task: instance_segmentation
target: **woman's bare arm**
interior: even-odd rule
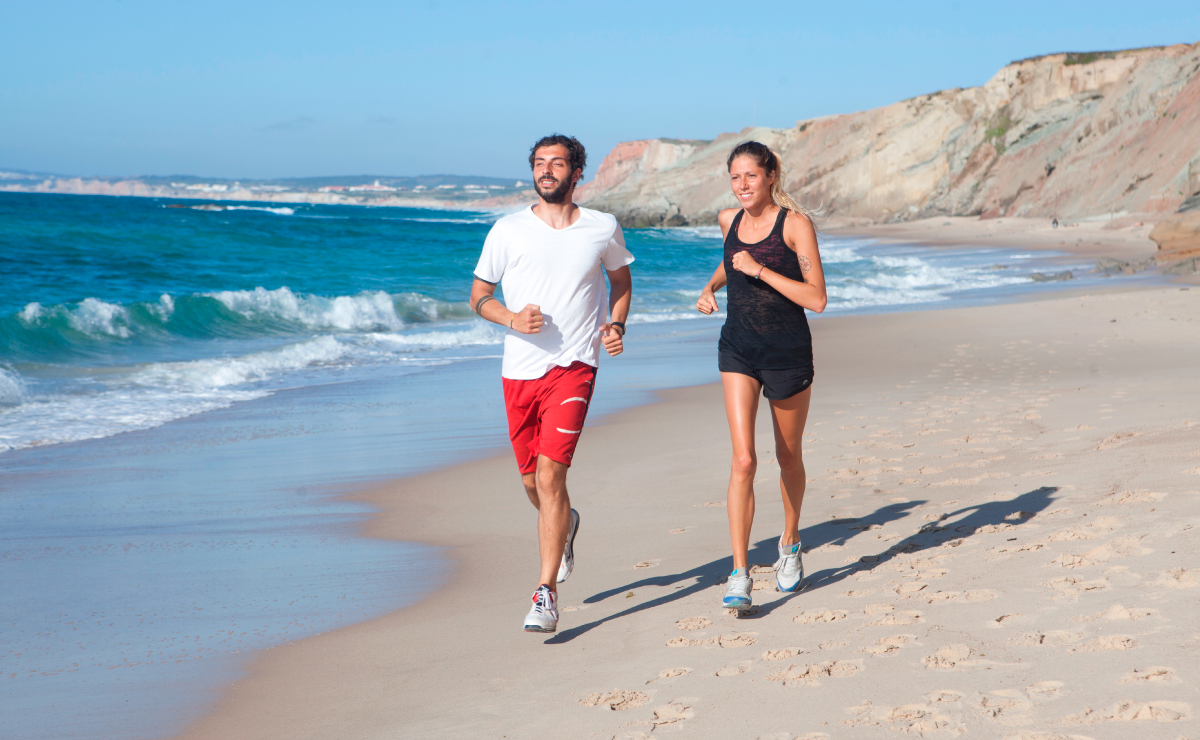
[[[759,264],[745,251],[737,253],[732,260],[734,268],[750,276],[756,276],[793,302],[807,309],[818,313],[823,312],[827,304],[827,292],[815,232],[808,218],[795,212],[790,212],[785,221],[783,237],[787,246],[795,251],[804,281],[796,281],[785,277]]]
[[[723,259],[704,288],[696,305],[698,311],[710,315],[719,309],[715,296],[715,292],[725,287],[728,282]],[[718,214],[718,222],[722,229],[723,241],[738,209],[725,209]]]

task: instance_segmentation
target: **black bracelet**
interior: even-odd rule
[[[610,322],[610,326],[615,327],[620,327],[620,333],[621,337],[625,336],[627,330],[624,322],[614,321]]]
[[[489,300],[496,300],[494,296],[488,295],[483,295],[477,302],[475,307],[475,311],[478,315],[482,316],[481,311],[481,307]]]

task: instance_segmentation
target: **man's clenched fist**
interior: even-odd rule
[[[529,304],[514,316],[510,327],[523,334],[534,334],[539,333],[544,323],[544,318],[539,306],[531,304]]]

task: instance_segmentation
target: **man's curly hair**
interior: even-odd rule
[[[584,146],[575,138],[556,133],[539,139],[530,150],[529,163],[532,170],[537,150],[544,147],[559,145],[564,146],[567,150],[572,172],[585,169],[586,163],[586,152]]]

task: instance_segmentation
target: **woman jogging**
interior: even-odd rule
[[[753,485],[757,464],[754,433],[760,390],[770,403],[785,516],[784,530],[778,542],[777,585],[780,591],[796,591],[803,578],[798,527],[805,486],[801,441],[810,401],[810,388],[814,375],[812,344],[805,309],[822,313],[828,301],[815,231],[807,210],[799,206],[784,190],[784,173],[779,157],[765,145],[750,140],[734,148],[727,161],[731,187],[742,208],[722,210],[718,218],[724,237],[724,259],[702,292],[696,308],[707,315],[719,310],[714,292],[727,286],[728,309],[719,344],[718,361],[732,443],[732,462],[727,501],[734,565],[723,601],[725,607],[744,608],[751,606],[752,579],[749,574],[747,555],[755,506]]]

